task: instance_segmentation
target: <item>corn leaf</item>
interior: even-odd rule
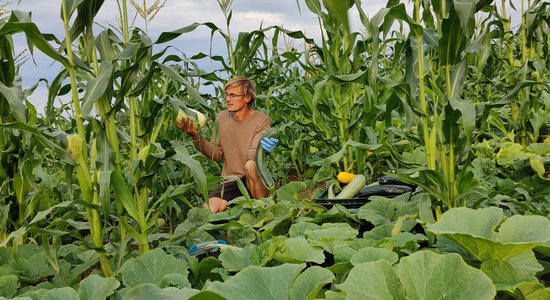
[[[182,84],[186,87],[188,93],[191,97],[193,99],[202,105],[207,107],[209,106],[202,97],[196,89],[185,79],[172,67],[167,65],[161,64],[159,64],[160,67],[166,75],[167,75],[172,79]]]
[[[23,123],[27,123],[27,108],[24,103],[23,93],[20,86],[15,86],[9,87],[5,86],[1,81],[0,84],[0,92],[2,96],[6,99],[9,105],[12,114],[16,120]]]
[[[111,174],[111,181],[115,194],[116,201],[121,203],[130,217],[134,219],[139,222],[144,217],[141,217],[138,211],[136,203],[132,195],[131,191],[123,177],[119,171],[114,170]]]
[[[112,74],[114,69],[112,63],[108,61],[101,64],[97,77],[96,77],[89,81],[86,87],[86,92],[83,99],[81,111],[82,117],[85,118],[88,116],[91,111],[96,100],[105,94],[108,87],[111,82]]]
[[[20,122],[16,122],[14,123],[10,123],[0,124],[0,128],[5,128],[22,130],[32,135],[44,146],[54,151],[57,156],[63,161],[68,164],[74,165],[74,161],[66,150],[62,148],[52,141],[47,138],[47,134],[44,133],[35,128]]]
[[[85,1],[83,0],[62,0],[62,4],[65,8],[65,9],[67,16],[68,19],[71,19],[72,15],[79,5]],[[64,19],[63,14],[61,11],[60,16],[61,20],[63,20]]]
[[[209,200],[208,199],[208,190],[206,178],[204,171],[200,163],[191,157],[188,152],[184,145],[176,145],[172,143],[176,153],[172,158],[186,165],[189,169],[197,185],[199,190],[205,201]]]
[[[30,14],[25,12],[17,11],[13,11],[7,23],[0,27],[0,36],[13,34],[20,32],[24,32],[27,38],[27,41],[32,52],[33,45],[35,46],[45,54],[55,60],[61,62],[64,66],[68,66],[68,60],[57,52],[47,41],[35,24],[31,22]]]

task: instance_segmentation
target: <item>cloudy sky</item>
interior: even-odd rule
[[[296,0],[234,0],[232,5],[233,15],[231,23],[231,30],[234,37],[239,32],[246,32],[273,25],[281,25],[290,30],[300,30],[308,36],[318,40],[320,34],[318,21],[314,14],[309,11],[303,0],[299,0],[300,12]],[[222,29],[225,25],[224,16],[216,0],[167,0],[165,6],[149,25],[149,35],[154,41],[161,32],[170,31],[195,23],[212,22]],[[55,34],[60,40],[63,36],[63,23],[60,17],[60,0],[22,0],[19,4],[14,0],[9,8],[24,11],[31,11],[33,20],[42,32]],[[33,60],[28,60],[21,68],[24,87],[28,87],[36,82],[40,78],[45,78],[50,82],[59,71],[60,66],[37,52]],[[206,28],[200,28],[191,33],[185,34],[168,43],[189,55],[199,52],[208,53],[210,46],[210,31]],[[106,0],[95,20],[99,24],[106,27],[110,26],[118,26],[119,14],[116,0]],[[42,82],[40,87],[28,99],[41,111],[47,97],[46,88]],[[369,17],[373,16],[387,4],[385,0],[362,1],[363,8]],[[17,53],[27,47],[22,35],[17,35],[14,40]],[[352,29],[360,32],[361,28],[357,15],[350,15]],[[224,54],[225,47],[213,45],[215,53]],[[143,21],[138,17],[133,25],[145,29]],[[136,13],[128,0],[131,17]],[[155,1],[147,0],[149,5]],[[512,0],[518,3],[518,9],[520,0]],[[141,4],[143,0],[135,0]],[[97,29],[96,34],[101,30]]]
[[[242,31],[250,31],[260,28],[261,23],[265,27],[272,25],[281,25],[290,30],[300,30],[313,37],[319,37],[319,29],[316,17],[309,11],[302,0],[301,1],[301,14],[295,0],[235,0],[232,6],[233,14],[231,25],[231,29],[233,36]],[[224,16],[216,0],[168,0],[163,8],[149,25],[149,34],[154,41],[161,32],[174,30],[195,23],[212,22],[223,29],[225,25]],[[63,23],[60,17],[60,0],[21,0],[20,4],[15,3],[9,8],[24,11],[31,11],[33,20],[41,31],[45,33],[52,33],[60,39],[64,36],[63,31]],[[36,82],[40,78],[45,78],[50,82],[59,71],[60,65],[36,51],[34,60],[29,60],[22,66],[21,71],[24,87],[28,87]],[[168,43],[189,55],[199,52],[208,53],[210,46],[210,31],[206,28],[200,28],[191,33],[185,34]],[[95,20],[99,24],[103,26],[118,26],[119,14],[116,0],[106,0]],[[42,84],[28,99],[41,111],[47,97],[46,87]],[[17,35],[14,40],[16,45],[16,53],[26,48],[26,43],[22,35]],[[143,20],[138,17],[133,25],[145,29]],[[130,15],[134,15],[135,11],[128,0]],[[218,50],[222,55],[225,48],[220,46]],[[149,5],[155,1],[148,0]],[[372,7],[384,6],[380,4]],[[135,1],[141,4],[142,0]],[[96,34],[101,30],[97,29]]]

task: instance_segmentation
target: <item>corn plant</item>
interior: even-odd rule
[[[354,170],[359,173],[381,173],[372,166],[376,163],[371,156],[381,143],[391,147],[402,138],[395,139],[394,133],[384,129],[384,124],[391,126],[393,122],[413,126],[412,111],[408,103],[410,93],[401,67],[406,43],[399,32],[392,38],[386,38],[391,32],[391,24],[406,15],[404,5],[391,6],[379,12],[370,19],[362,9],[359,1],[306,1],[308,8],[318,16],[324,33],[321,44],[313,46],[310,51],[317,53],[318,59],[303,67],[312,76],[312,83],[297,89],[316,130],[320,133],[319,138],[325,140],[330,152],[339,152],[343,147],[345,154],[337,161],[329,160],[330,163],[338,163],[342,170]],[[364,27],[364,34],[350,31],[347,16],[351,9],[357,9],[361,23]],[[350,145],[359,145],[353,141],[372,144],[372,147],[361,146],[354,151]],[[383,158],[388,159],[390,165],[399,163],[389,155]],[[389,57],[386,53],[391,48],[395,49],[395,57]],[[407,117],[395,121],[397,111]],[[306,92],[303,87],[312,86],[311,90]]]
[[[415,0],[413,16],[404,15],[402,6],[398,5],[387,7],[388,16],[406,22],[410,27],[409,40],[406,61],[408,82],[411,88],[411,94],[404,93],[405,99],[401,104],[416,113],[419,119],[420,136],[424,145],[426,170],[422,172],[429,183],[423,186],[448,207],[461,205],[457,198],[457,185],[468,186],[467,180],[470,176],[456,174],[456,165],[467,157],[468,146],[471,142],[474,125],[474,108],[471,100],[462,98],[462,86],[466,77],[467,62],[464,58],[466,48],[472,41],[475,12],[485,4],[472,2],[467,5],[455,3],[448,7],[436,5],[431,9],[428,3]],[[458,128],[463,128],[462,133]]]
[[[103,2],[99,1],[84,2],[62,1],[62,14],[65,31],[65,40],[61,46],[67,53],[66,57],[59,55],[38,32],[34,24],[17,27],[17,22],[28,22],[24,15],[14,15],[2,34],[25,31],[37,48],[64,65],[65,69],[52,81],[46,119],[57,121],[52,99],[61,92],[64,80],[69,79],[75,129],[62,125],[67,131],[68,139],[59,143],[68,145],[68,153],[52,142],[42,132],[22,123],[2,124],[2,137],[9,130],[22,130],[36,137],[34,145],[54,149],[54,153],[66,163],[65,172],[67,183],[73,182],[71,172],[75,169],[79,187],[74,191],[77,202],[83,205],[89,226],[91,242],[89,246],[97,250],[103,273],[108,277],[111,272],[111,266],[103,249],[104,237],[112,216],[120,220],[120,245],[124,248],[126,230],[138,242],[141,253],[149,249],[148,231],[156,222],[158,211],[169,201],[168,195],[176,196],[189,189],[189,185],[165,195],[149,206],[150,196],[154,179],[150,174],[154,174],[163,161],[152,156],[165,151],[157,141],[162,128],[172,128],[173,111],[183,104],[181,100],[160,99],[166,102],[159,105],[157,94],[177,94],[182,84],[186,86],[186,94],[198,95],[193,86],[169,67],[161,67],[154,60],[161,56],[163,52],[156,56],[151,55],[152,43],[147,43],[147,37],[137,30],[123,42],[107,30],[98,35],[97,40],[100,47],[96,48],[92,29],[93,19]],[[29,180],[33,178],[28,171],[42,161],[21,162],[19,171],[13,181],[16,188],[20,211],[19,224],[34,214],[31,204],[35,203],[29,195],[35,199],[45,196],[44,189],[31,193]],[[202,168],[189,154],[178,148],[163,158],[174,156],[174,160],[191,167],[203,198],[206,194],[206,185]],[[22,98],[18,96],[17,88],[5,87],[2,95],[11,95],[1,104],[11,105],[10,116],[26,118],[25,107],[19,104]],[[125,96],[127,96],[130,110],[130,143],[119,141],[121,130],[117,114],[123,113]],[[12,232],[7,238],[9,221],[6,217],[11,206],[2,206],[2,246],[14,238],[23,239],[22,231]],[[111,212],[111,191],[113,187],[117,212]],[[86,92],[81,99],[78,93],[79,87],[86,85]],[[78,37],[80,42],[75,52],[71,42]],[[9,194],[11,188],[5,183],[1,189]],[[6,60],[8,69],[14,67],[13,60]],[[76,13],[74,24],[70,27],[69,20]],[[160,90],[154,89],[160,81],[164,88]],[[49,259],[55,264],[55,253]],[[96,109],[97,115],[92,116],[92,108]],[[174,93],[168,91],[171,87],[177,89]],[[155,193],[165,188],[155,187]],[[117,98],[112,94],[118,87]],[[147,116],[155,116],[161,110],[159,117],[151,118]],[[138,102],[143,109],[137,110]],[[124,173],[132,175],[125,179]],[[139,146],[141,155],[136,155]],[[128,151],[130,159],[125,158]]]
[[[174,130],[172,124],[175,111],[184,104],[183,97],[207,108],[206,104],[193,85],[174,68],[156,61],[162,56],[166,49],[157,54],[152,53],[153,43],[145,33],[137,28],[128,33],[125,25],[122,31],[123,38],[119,39],[109,30],[102,31],[97,38],[99,46],[96,50],[101,62],[99,69],[93,57],[90,61],[97,73],[87,82],[87,90],[82,102],[89,119],[92,106],[96,108],[101,119],[93,121],[96,138],[95,144],[98,152],[96,163],[98,170],[98,182],[102,206],[107,210],[109,202],[110,188],[114,190],[120,222],[121,243],[124,243],[124,234],[126,230],[138,244],[141,253],[147,252],[149,248],[148,232],[156,223],[158,205],[165,205],[159,200],[151,203],[152,193],[158,193],[166,187],[156,187],[154,175],[164,162],[170,158],[190,167],[191,173],[198,185],[201,197],[206,198],[206,180],[201,166],[187,153],[177,150],[165,152],[176,145],[166,144],[166,140],[161,139],[166,131]],[[118,139],[119,131],[123,128],[129,128],[129,142],[123,143]],[[128,122],[121,128],[115,117],[118,113],[128,116]],[[173,95],[181,99],[174,98],[163,95]],[[170,59],[163,62],[169,64]],[[165,201],[167,197],[159,197]],[[124,151],[128,156],[122,156]],[[180,91],[183,86],[184,92]]]
[[[41,51],[64,62],[61,56],[50,46],[34,24],[30,22],[30,15],[18,12],[13,12],[8,19],[2,21],[0,28],[0,54],[2,58],[0,65],[0,135],[0,148],[2,154],[0,160],[0,177],[2,181],[1,192],[0,235],[2,244],[6,246],[13,238],[9,231],[24,231],[24,228],[36,214],[39,209],[49,205],[51,198],[45,182],[41,183],[40,179],[44,179],[48,176],[42,172],[41,165],[50,162],[51,157],[40,155],[44,150],[57,147],[55,153],[60,154],[70,165],[72,161],[67,153],[49,139],[47,130],[33,128],[39,124],[36,110],[30,103],[26,102],[26,92],[22,88],[21,78],[18,74],[19,65],[23,63],[24,57],[15,54],[11,35],[23,32]],[[13,243],[20,244],[27,237],[23,234],[19,234]]]
[[[67,69],[71,87],[71,97],[75,114],[76,128],[76,133],[68,137],[68,150],[76,163],[76,172],[80,188],[82,200],[90,205],[86,210],[93,246],[99,248],[103,248],[103,235],[102,230],[101,217],[97,209],[91,207],[94,206],[99,206],[99,191],[96,185],[99,176],[95,167],[96,150],[89,146],[84,126],[84,117],[82,113],[77,84],[75,58],[73,55],[72,42],[72,36],[70,31],[69,22],[72,15],[76,10],[79,3],[75,1],[62,1],[62,16],[65,32],[65,48],[67,52],[68,65]],[[111,276],[111,267],[105,253],[98,253],[100,260],[102,270],[105,276]],[[91,158],[89,152],[88,148],[92,149]],[[90,171],[89,161],[92,162]]]

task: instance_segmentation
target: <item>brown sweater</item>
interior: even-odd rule
[[[193,141],[197,149],[207,157],[215,161],[220,161],[223,156],[224,162],[222,170],[222,176],[235,175],[243,177],[245,173],[244,167],[247,160],[255,160],[255,154],[258,143],[264,131],[271,127],[270,120],[268,116],[261,112],[256,111],[245,120],[236,120],[231,112],[224,110],[217,115],[217,129],[219,133],[219,139],[217,140],[217,133],[215,128],[209,143],[205,138],[197,136]]]

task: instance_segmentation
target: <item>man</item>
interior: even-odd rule
[[[207,157],[215,161],[220,161],[223,156],[224,161],[222,171],[222,176],[228,176],[232,175],[240,177],[252,197],[258,199],[268,196],[268,190],[263,184],[256,169],[255,154],[258,143],[264,131],[272,126],[268,116],[252,107],[256,98],[256,91],[252,82],[244,77],[235,77],[225,84],[225,96],[227,109],[218,113],[217,120],[219,136],[213,133],[210,142],[200,135],[199,131],[195,128],[191,119],[185,118],[180,122],[176,122],[177,127],[191,136],[194,146]],[[222,183],[210,193],[207,207],[214,213],[226,210],[229,201],[242,195],[235,180],[230,180]],[[268,153],[272,151],[279,140],[273,138],[266,138],[261,141],[262,146]]]

